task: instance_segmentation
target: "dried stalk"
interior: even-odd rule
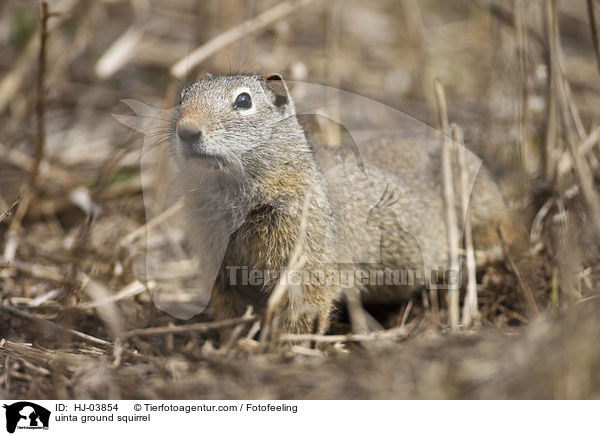
[[[25,79],[29,77],[28,71],[30,67],[34,62],[36,52],[39,53],[39,46],[40,38],[33,36],[29,41],[19,58],[14,64],[12,71],[4,76],[0,82],[0,94],[2,97],[0,100],[0,112],[3,112],[7,105],[14,101]],[[60,15],[52,15],[58,17],[52,21],[49,27],[50,30],[57,27],[61,22],[67,18],[70,10],[76,6],[79,1],[76,0],[53,1],[53,8],[62,12]]]
[[[460,182],[461,212],[464,219],[463,224],[467,274],[468,279],[467,284],[467,290],[463,304],[462,323],[463,327],[469,327],[474,321],[477,322],[479,318],[476,276],[476,265],[471,222],[468,212],[469,193],[468,176],[465,159],[464,142],[462,130],[457,125],[453,124],[452,127],[453,138],[456,143],[458,151],[458,160],[460,171]]]
[[[111,342],[98,338],[64,326],[55,323],[37,316],[0,303],[0,310],[14,316],[30,321],[36,322],[58,332],[67,333],[80,339],[97,345],[108,346],[112,345]]]
[[[593,147],[599,143],[600,139],[600,125],[599,127],[594,128],[588,136],[576,146],[579,155],[583,158]],[[557,166],[558,176],[563,176],[571,170],[573,166],[573,160],[571,157],[570,153],[564,153],[559,161]]]
[[[151,230],[158,226],[166,220],[172,217],[172,216],[183,208],[183,200],[181,199],[146,223],[122,238],[119,243],[119,247],[122,248],[134,242]]]
[[[526,302],[530,316],[535,316],[539,315],[539,310],[531,289],[527,283],[523,278],[521,273],[508,251],[505,236],[501,225],[498,229],[506,263],[516,277],[519,284],[519,288],[521,291]]]
[[[548,71],[548,83],[546,93],[547,107],[545,124],[544,141],[543,147],[540,148],[543,174],[544,180],[549,183],[554,179],[555,175],[556,164],[555,149],[556,149],[557,135],[556,96],[552,89],[553,71]]]
[[[422,88],[427,107],[430,123],[434,125],[437,114],[435,97],[431,89],[432,72],[428,60],[428,54],[426,50],[425,39],[426,30],[424,24],[420,5],[417,0],[403,0],[401,3],[411,50],[415,54],[416,72]]]
[[[509,10],[501,6],[500,2],[495,2],[491,0],[475,0],[475,4],[488,12],[495,17],[502,23],[516,28],[516,22],[515,15]],[[538,44],[541,49],[546,49],[543,36],[532,26],[526,25],[525,29],[530,38]]]
[[[11,215],[21,200],[23,195],[19,195],[15,201],[11,204],[9,208],[0,214],[0,223],[2,223],[7,217]]]
[[[593,176],[586,161],[582,157],[579,150],[573,140],[567,140],[568,147],[572,157],[575,170],[579,180],[587,204],[592,216],[592,220],[598,232],[600,233],[600,203],[594,183]]]
[[[170,71],[171,75],[178,79],[183,79],[189,69],[192,69],[198,65],[210,56],[245,37],[263,29],[281,19],[289,15],[293,12],[314,2],[316,0],[287,0],[282,2],[262,13],[215,37],[199,47],[173,65]]]
[[[108,297],[93,300],[93,301],[75,306],[78,309],[86,310],[103,306],[107,304],[112,304],[118,301],[135,296],[155,286],[155,282],[149,282],[147,286],[136,279],[124,287],[117,293]]]
[[[546,14],[548,22],[548,31],[547,35],[549,39],[548,43],[551,61],[550,68],[554,70],[553,81],[554,88],[557,93],[558,100],[564,127],[569,135],[574,128],[578,141],[585,139],[586,133],[580,115],[571,95],[570,86],[566,78],[561,45],[559,24],[556,9],[556,0],[546,0]]]
[[[600,232],[600,200],[596,192],[592,174],[587,163],[581,154],[577,144],[586,137],[585,131],[582,126],[577,110],[570,96],[567,80],[564,76],[562,64],[562,53],[560,43],[560,31],[557,18],[555,0],[546,0],[546,11],[547,33],[550,50],[550,57],[551,85],[556,92],[564,126],[566,131],[566,142],[573,161],[573,165],[581,186],[585,200],[591,213],[592,219],[597,231]]]
[[[407,325],[386,330],[369,333],[360,334],[338,335],[303,334],[283,334],[278,337],[280,342],[303,342],[310,341],[318,343],[356,342],[370,342],[385,339],[397,339],[409,337],[410,329]]]
[[[229,319],[210,322],[189,324],[161,327],[157,327],[131,330],[125,333],[119,338],[118,337],[119,342],[124,342],[134,337],[163,335],[192,332],[199,332],[204,333],[208,332],[236,326],[240,324],[245,324],[253,322],[257,319],[255,315],[245,315],[241,317]]]
[[[268,344],[268,340],[275,328],[276,319],[275,316],[276,312],[287,293],[288,287],[285,278],[289,272],[300,270],[304,265],[307,258],[303,255],[305,243],[304,243],[308,211],[312,194],[309,190],[305,195],[299,229],[294,248],[286,269],[268,299],[264,325],[259,338],[260,345],[259,350],[264,351]]]
[[[98,77],[102,79],[106,79],[111,77],[129,61],[136,53],[136,49],[143,36],[145,28],[148,23],[148,18],[150,14],[150,4],[148,0],[130,0],[134,14],[133,22],[128,29],[119,36],[101,56],[96,63],[95,67],[95,71]]]
[[[414,300],[410,299],[406,306],[400,322],[400,327],[404,327],[405,326],[408,319],[408,317],[414,304]]]
[[[529,122],[529,105],[528,74],[527,61],[528,57],[527,48],[527,33],[525,28],[526,8],[524,0],[515,0],[514,6],[515,12],[515,27],[516,31],[519,78],[521,85],[519,111],[520,112],[519,123],[520,138],[519,145],[519,158],[523,174],[527,174],[529,166],[527,156],[529,142],[529,132],[528,128]]]
[[[439,80],[435,78],[434,83],[434,87],[436,98],[438,105],[440,127],[443,135],[442,152],[442,163],[443,193],[446,212],[446,226],[449,257],[448,263],[450,275],[454,272],[459,273],[458,254],[459,242],[457,226],[456,209],[451,152],[450,148],[449,129],[446,100],[443,86]],[[450,279],[448,283],[448,299],[450,327],[454,331],[458,330],[459,318],[459,287]]]
[[[6,144],[0,143],[0,157],[6,162],[17,167],[26,172],[32,173],[36,159],[19,150],[8,146]],[[46,178],[50,179],[63,185],[67,188],[80,184],[82,180],[76,175],[58,166],[51,164],[49,164],[43,175]]]
[[[340,0],[333,0],[329,2],[327,10],[327,30],[326,34],[327,66],[328,86],[326,90],[327,116],[334,121],[340,119],[340,109],[339,92],[337,92],[340,86],[340,71],[339,60],[341,33],[341,7]],[[328,145],[334,147],[340,146],[341,138],[341,132],[337,123],[327,123],[324,127],[326,140]]]
[[[596,12],[596,4],[595,0],[587,0],[587,7],[590,24],[590,28],[592,33],[592,37],[594,49],[596,57],[597,66],[600,73],[600,36],[598,33],[598,22]]]
[[[47,43],[48,32],[47,25],[49,16],[48,5],[46,1],[41,2],[40,25],[40,47],[38,61],[37,88],[36,111],[35,109],[38,130],[34,158],[34,164],[30,176],[29,186],[31,190],[35,190],[41,163],[44,157],[45,139],[45,83],[46,65]]]
[[[232,331],[226,343],[222,346],[220,348],[221,351],[226,351],[232,348],[240,337],[241,337],[247,324],[238,324]],[[246,311],[242,317],[248,317],[253,315],[253,307],[249,305]]]
[[[37,91],[36,108],[37,132],[37,136],[33,166],[30,175],[29,182],[23,193],[23,200],[18,204],[17,210],[6,235],[7,242],[5,248],[4,257],[8,260],[12,260],[18,244],[18,240],[17,233],[20,228],[21,222],[27,211],[33,196],[35,195],[41,162],[44,156],[45,136],[45,124],[44,120],[45,110],[45,85],[46,59],[48,28],[48,20],[51,15],[48,10],[48,5],[46,1],[41,2],[40,17],[40,44],[38,58]]]

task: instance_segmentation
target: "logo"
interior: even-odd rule
[[[20,401],[9,405],[2,405],[6,410],[6,428],[9,433],[14,433],[16,429],[48,429],[51,412],[43,407],[31,402]]]

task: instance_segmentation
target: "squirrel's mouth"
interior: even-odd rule
[[[222,156],[216,154],[203,151],[196,150],[192,150],[188,153],[188,157],[203,164],[215,169],[221,169],[226,166],[227,162]]]
[[[227,163],[225,158],[219,154],[206,150],[202,143],[196,142],[188,142],[180,141],[178,147],[180,150],[181,157],[186,161],[191,162],[199,162],[204,166],[216,169],[221,169],[226,166]]]
[[[226,160],[222,155],[208,151],[204,143],[204,135],[203,130],[201,127],[194,125],[184,125],[182,126],[178,125],[176,129],[176,135],[178,139],[178,143],[184,159],[189,160],[200,161],[204,165],[217,169],[220,169],[226,166]]]

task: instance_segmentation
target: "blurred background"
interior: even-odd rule
[[[0,394],[9,397],[233,397],[358,398],[575,398],[599,396],[600,380],[591,371],[600,361],[600,349],[589,342],[600,329],[593,315],[583,317],[581,301],[598,308],[600,198],[598,194],[600,121],[600,62],[596,21],[600,19],[600,4],[593,0],[373,0],[245,0],[52,0],[45,15],[38,0],[0,0],[0,301],[0,373]],[[215,351],[213,333],[136,337],[117,353],[114,338],[133,329],[176,323],[151,305],[146,284],[133,266],[146,250],[140,159],[143,135],[118,123],[111,114],[133,114],[120,100],[137,99],[157,108],[176,106],[181,88],[207,73],[278,72],[287,80],[322,84],[372,98],[436,128],[440,126],[433,82],[437,77],[445,88],[449,120],[464,129],[466,143],[491,169],[524,230],[521,250],[499,265],[478,271],[481,329],[469,342],[439,336],[445,325],[431,327],[428,308],[418,300],[395,308],[388,328],[401,320],[416,327],[409,338],[396,341],[381,358],[347,357],[348,349],[338,352],[298,352],[282,366],[259,365],[252,340],[240,341],[236,353],[242,353],[255,375],[240,387],[246,372],[226,354]],[[428,377],[431,382],[415,387],[396,362],[404,360],[409,349],[415,378]],[[448,387],[449,371],[467,351],[483,360],[459,368],[460,376]],[[534,357],[561,348],[552,367],[535,367]],[[361,376],[367,361],[396,383]],[[335,377],[341,364],[358,380],[352,386]],[[315,361],[320,371],[311,381],[296,382]],[[525,353],[525,359],[503,363],[517,348]],[[134,381],[149,372],[157,376],[144,387]],[[516,374],[506,386],[500,383],[511,366]],[[210,361],[236,370],[222,373]],[[111,301],[109,308],[98,308],[97,300]],[[430,346],[432,331],[437,331],[435,351]],[[192,321],[210,321],[210,311]],[[92,335],[92,339],[78,336],[68,329]],[[493,369],[478,374],[479,363]],[[520,337],[513,345],[504,333]],[[32,384],[33,376],[42,376],[43,383]],[[440,364],[425,369],[423,360]],[[569,346],[578,357],[573,366]],[[270,376],[278,372],[286,383]]]

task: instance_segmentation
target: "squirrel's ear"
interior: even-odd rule
[[[281,108],[285,106],[290,104],[290,98],[288,89],[283,78],[280,74],[276,73],[271,73],[262,76],[262,83],[264,88],[268,95],[270,95],[273,103],[276,107]]]

